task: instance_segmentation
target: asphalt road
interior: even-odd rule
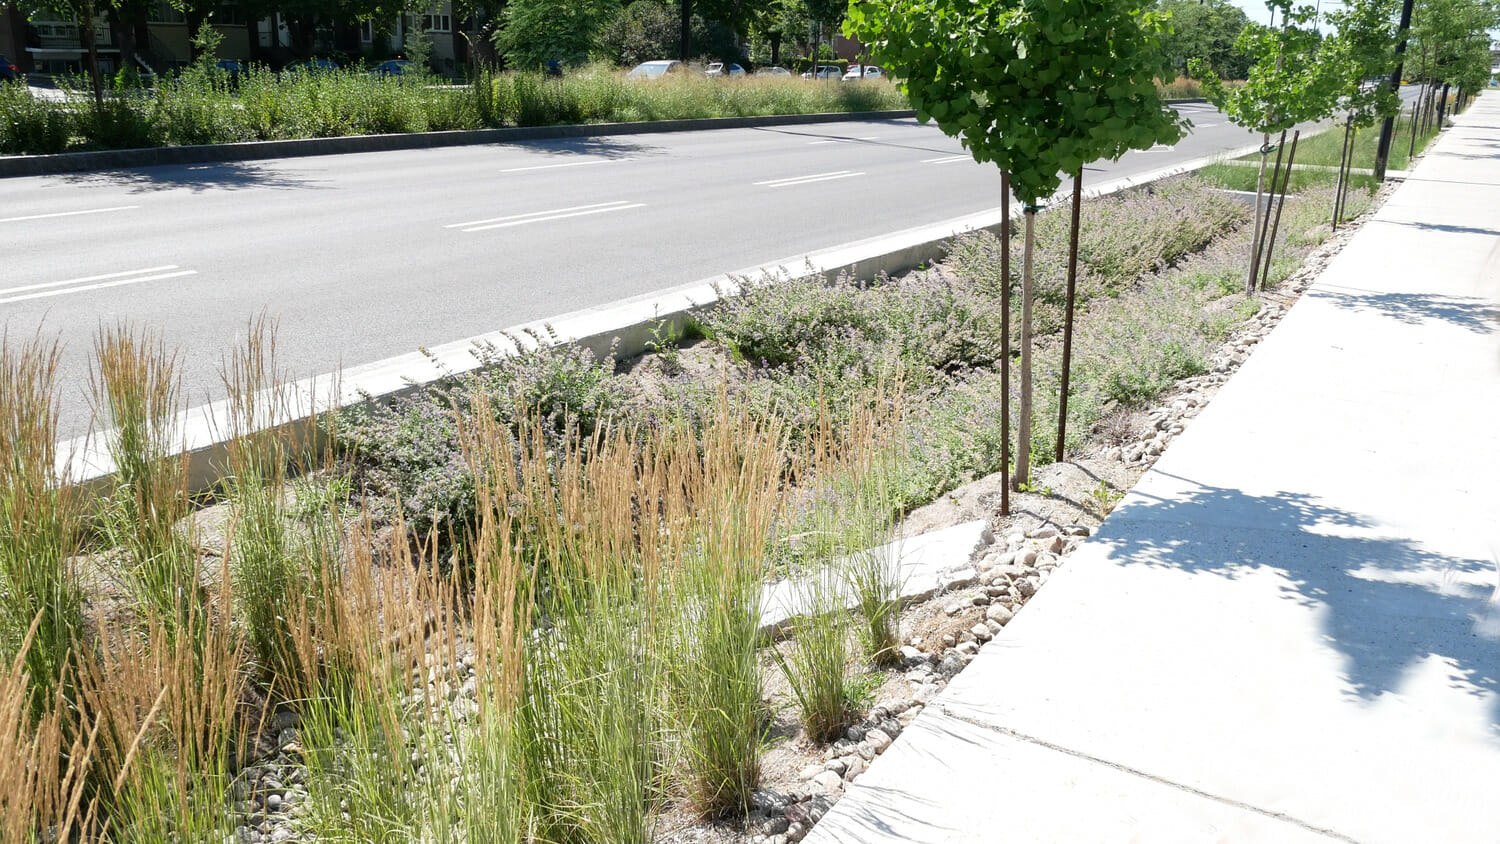
[[[61,392],[64,433],[79,434],[88,419],[87,367],[96,330],[118,320],[153,326],[183,352],[185,388],[194,405],[220,395],[219,363],[261,311],[279,322],[279,362],[295,377],[317,374],[845,243],[997,207],[999,171],[973,163],[956,141],[911,119],[417,150],[0,180],[0,319],[12,341],[38,332],[59,337],[66,348]],[[1085,186],[1244,146],[1258,140],[1207,105],[1187,105],[1195,130],[1175,147],[1128,153],[1121,161],[1085,168]]]

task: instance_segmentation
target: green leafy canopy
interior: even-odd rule
[[[844,28],[867,44],[874,59],[900,81],[920,120],[933,120],[947,134],[958,137],[978,161],[992,162],[1010,173],[1015,196],[1032,206],[1054,193],[1060,185],[1060,174],[1077,172],[1086,163],[1178,140],[1187,124],[1162,104],[1153,80],[1171,73],[1160,46],[1164,20],[1136,0],[853,0]]]
[[[1317,14],[1311,6],[1293,7],[1291,0],[1268,0],[1267,5],[1282,24],[1272,27],[1251,23],[1241,35],[1236,45],[1252,57],[1253,62],[1244,85],[1236,88],[1225,88],[1210,67],[1199,61],[1191,62],[1192,73],[1201,77],[1212,102],[1237,124],[1265,134],[1289,129],[1299,123],[1324,118],[1332,112],[1342,90],[1347,73],[1341,62],[1330,60],[1330,54],[1322,49],[1322,37],[1312,25]]]

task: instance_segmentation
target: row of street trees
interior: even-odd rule
[[[1034,217],[1039,207],[1056,193],[1064,176],[1072,177],[1074,217],[1063,353],[1057,459],[1061,460],[1065,432],[1079,201],[1083,164],[1177,140],[1187,125],[1158,98],[1152,79],[1172,76],[1172,63],[1185,57],[1194,74],[1205,78],[1215,103],[1236,123],[1261,132],[1264,144],[1246,292],[1265,282],[1274,236],[1270,202],[1266,202],[1266,157],[1277,151],[1278,163],[1270,178],[1284,196],[1292,161],[1282,171],[1280,145],[1270,141],[1301,123],[1344,113],[1348,122],[1366,125],[1396,113],[1400,103],[1388,78],[1399,61],[1397,46],[1406,36],[1392,0],[1352,0],[1322,21],[1313,7],[1295,7],[1291,0],[1267,0],[1273,15],[1271,26],[1244,23],[1206,3],[1202,12],[1166,5],[1190,21],[1212,16],[1225,18],[1220,37],[1174,42],[1169,15],[1141,0],[852,0],[847,27],[900,82],[920,118],[959,138],[977,161],[994,163],[1001,171],[1006,198],[1002,226],[1002,297],[1011,293],[1010,193],[1020,202],[1024,218],[1020,297],[1018,428],[1012,486],[1029,482],[1032,405],[1030,322]],[[1479,64],[1477,44],[1497,22],[1495,0],[1425,0],[1413,30],[1424,58],[1421,72],[1477,83]],[[1008,365],[1002,383],[1003,426],[1009,421]],[[1245,84],[1227,87],[1219,80],[1235,74],[1243,58]],[[1002,326],[1004,360],[1011,360],[1009,324]],[[1003,431],[1006,463],[1010,466],[1008,429]],[[1009,321],[1009,300],[1002,303],[1003,319]],[[1201,35],[1202,23],[1187,28]],[[1487,48],[1482,69],[1488,76]],[[1226,45],[1232,27],[1240,28]]]

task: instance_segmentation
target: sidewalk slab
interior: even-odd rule
[[[895,744],[850,791],[805,840],[812,843],[889,841],[1287,841],[1302,833],[1349,842],[1496,842],[1500,833],[1500,602],[1500,152],[1500,95],[1488,93],[1463,115],[1103,525]],[[1208,813],[1196,800],[1240,809],[1273,825]],[[954,721],[991,733],[966,744],[951,736]],[[1157,787],[1116,785],[1122,771]],[[942,760],[946,774],[914,762],[924,755]],[[1037,814],[1013,830],[1002,821]]]
[[[1326,844],[1343,840],[1292,822],[1194,793],[1139,774],[1066,753],[934,711],[920,717],[859,781],[855,791],[822,819],[805,841],[857,842],[861,841],[926,842],[933,844],[976,844],[980,842],[1171,842],[1175,844],[1261,840],[1290,844]],[[914,779],[932,783],[931,793],[914,797],[908,789]],[[1101,816],[1113,818],[1115,824],[1106,836],[1096,820]]]

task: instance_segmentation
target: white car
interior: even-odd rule
[[[802,73],[802,79],[840,79],[842,75],[841,69],[835,65],[822,65],[817,68],[816,75],[812,70]]]
[[[745,69],[736,63],[731,63],[726,67],[725,63],[721,62],[711,62],[704,72],[705,76],[719,78],[734,76],[745,76]]]
[[[770,66],[758,69],[755,74],[759,76],[792,76],[791,71],[783,67],[777,66]]]
[[[851,65],[846,73],[842,77],[843,81],[855,81],[863,79],[867,80],[872,79],[879,79],[883,77],[883,73],[880,67],[874,66],[864,66],[864,72],[861,76],[861,69],[859,65]]]
[[[655,79],[683,72],[686,67],[682,62],[674,60],[658,60],[641,63],[626,74],[627,78],[640,79]]]

